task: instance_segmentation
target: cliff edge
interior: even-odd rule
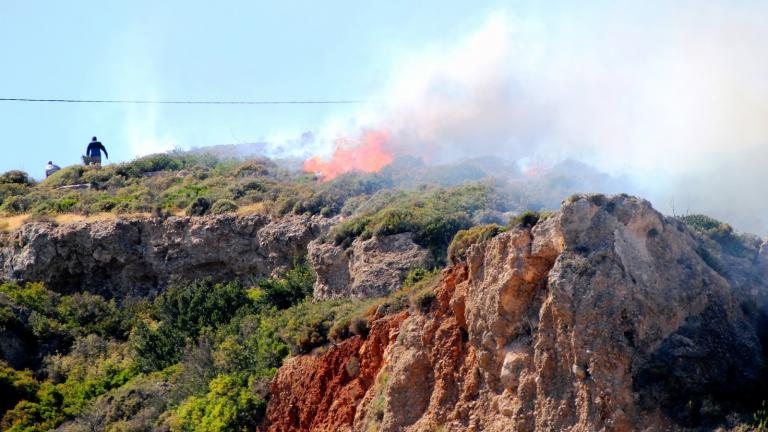
[[[143,296],[158,292],[175,279],[188,280],[210,277],[223,281],[264,277],[293,266],[295,260],[304,258],[308,243],[330,228],[331,220],[317,216],[295,215],[275,218],[258,214],[245,216],[229,215],[190,217],[114,219],[95,222],[79,222],[57,226],[51,223],[28,223],[14,232],[0,234],[0,279],[15,281],[40,281],[53,290],[62,293],[89,291],[108,297]]]
[[[274,431],[304,430],[459,431],[534,431],[557,430],[586,431],[681,430],[728,425],[728,415],[753,401],[765,362],[761,325],[764,321],[766,246],[742,249],[737,256],[701,236],[676,219],[662,216],[647,201],[627,196],[582,195],[566,200],[560,211],[532,227],[520,226],[469,247],[465,256],[446,269],[435,287],[435,299],[427,309],[412,309],[408,315],[373,316],[369,340],[354,337],[320,355],[292,359],[274,379],[265,427]],[[321,394],[329,400],[346,393],[335,410],[319,411],[313,394]],[[352,359],[364,359],[365,379],[356,378],[348,366]],[[305,379],[321,372],[324,380]],[[313,421],[304,423],[311,409]],[[355,397],[348,396],[353,381]]]

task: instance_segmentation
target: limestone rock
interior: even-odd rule
[[[432,261],[430,252],[415,244],[410,233],[403,233],[395,235],[371,238],[366,240],[356,239],[347,249],[317,240],[309,244],[309,260],[317,276],[313,297],[317,300],[337,298],[363,298],[383,296],[399,288],[406,273],[412,268],[429,266]]]
[[[83,290],[118,298],[128,295],[147,295],[162,289],[174,279],[192,279],[210,276],[222,281],[263,277],[290,266],[306,254],[307,244],[329,228],[329,219],[306,216],[290,216],[276,218],[260,215],[217,215],[201,217],[173,217],[166,219],[118,219],[92,222],[80,222],[58,226],[48,223],[29,223],[13,232],[0,235],[0,278],[19,281],[42,281],[51,289],[65,293]]]

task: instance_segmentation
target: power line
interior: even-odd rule
[[[364,100],[246,100],[216,101],[194,100],[125,100],[117,99],[113,100],[99,99],[46,99],[24,98],[0,98],[0,102],[19,102],[64,103],[81,103],[104,104],[188,104],[211,105],[287,105],[310,104],[361,104],[368,102]]]

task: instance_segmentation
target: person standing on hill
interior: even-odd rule
[[[103,151],[108,160],[108,154],[106,149],[101,142],[100,143],[94,135],[91,141],[87,147],[86,156],[88,158],[86,165],[95,164],[101,165],[101,151]]]

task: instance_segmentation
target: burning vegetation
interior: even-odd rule
[[[351,142],[345,139],[337,140],[337,146],[329,160],[324,160],[318,156],[312,157],[304,162],[304,171],[318,174],[322,181],[329,181],[344,173],[355,171],[360,171],[366,173],[378,172],[384,167],[392,163],[395,156],[385,147],[389,140],[389,134],[384,131],[368,131],[363,134],[359,142]]]

